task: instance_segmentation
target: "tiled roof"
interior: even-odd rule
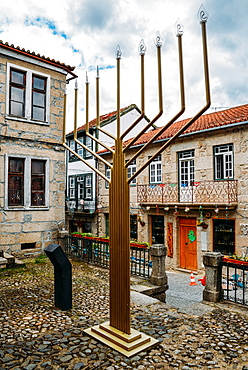
[[[225,126],[248,121],[248,104],[236,107],[225,110],[207,114],[203,115],[194,122],[182,135],[189,134],[211,129],[224,127]],[[185,124],[190,120],[188,119],[184,119],[173,124],[166,130],[164,132],[156,141],[170,138]],[[136,141],[134,145],[144,144],[150,140],[155,134],[159,129],[148,132],[144,134]],[[127,145],[128,141],[123,144]]]
[[[37,60],[39,60],[52,65],[56,66],[65,70],[69,73],[75,77],[77,77],[72,71],[76,68],[54,60],[48,57],[42,56],[38,53],[37,55],[34,51],[32,53],[30,50],[26,50],[23,48],[18,47],[20,46],[15,47],[12,43],[10,46],[10,44],[6,42],[4,43],[1,39],[0,42],[0,48],[2,48],[10,50],[26,56],[28,56]]]
[[[102,126],[109,122],[115,120],[116,118],[117,111],[113,111],[113,112],[106,114],[100,116],[100,125]],[[122,115],[123,115],[134,109],[136,109],[140,112],[139,108],[134,104],[132,104],[127,107],[120,109],[121,116]],[[93,128],[96,127],[97,119],[95,118],[89,122],[89,128]],[[86,128],[86,124],[84,124],[77,129],[77,132],[80,132],[85,130]],[[69,135],[73,133],[73,131],[71,131],[71,132],[66,135]]]

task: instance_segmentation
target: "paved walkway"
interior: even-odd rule
[[[158,345],[129,359],[85,334],[84,329],[108,320],[108,271],[94,268],[80,263],[73,263],[73,310],[62,312],[54,307],[53,282],[53,269],[48,261],[42,264],[36,264],[30,261],[25,269],[14,271],[0,271],[0,370],[12,369],[17,370],[114,370],[118,369],[149,370],[159,369],[170,370],[174,369],[185,370],[205,369],[248,370],[248,317],[247,310],[238,312],[226,306],[204,306],[212,308],[210,312],[204,312],[198,309],[194,315],[193,307],[204,304],[199,301],[201,286],[189,287],[188,275],[184,276],[168,273],[171,287],[167,294],[167,298],[171,305],[166,304],[150,298],[149,304],[146,300],[136,300],[140,293],[134,293],[131,306],[131,327],[160,340]],[[186,305],[182,306],[183,294],[187,295]],[[183,310],[191,310],[185,314]],[[180,280],[180,284],[175,282]]]

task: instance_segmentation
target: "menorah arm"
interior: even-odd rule
[[[84,144],[79,141],[79,140],[75,138],[74,141],[83,148],[87,151],[92,155],[95,157],[107,166],[112,169],[112,165],[101,157],[96,153],[90,149]],[[90,137],[92,135],[86,135]]]
[[[129,126],[121,136],[121,140],[123,140],[126,135],[145,117],[145,92],[144,73],[144,54],[141,54],[141,113],[139,117],[132,123],[130,127]]]
[[[145,113],[143,112],[127,129],[121,136],[122,141],[123,139],[137,124],[145,117]]]
[[[157,115],[139,132],[127,145],[124,149],[123,147],[123,152],[125,152],[144,134],[147,130],[148,129],[161,117],[163,113],[163,109],[161,109]]]
[[[141,173],[151,162],[169,146],[175,141],[178,136],[179,136],[193,123],[209,108],[211,104],[210,98],[209,96],[209,100],[208,100],[206,105],[192,118],[172,137],[150,158],[149,158],[147,162],[142,166],[128,179],[128,183],[132,183],[130,182]]]
[[[99,144],[109,151],[113,154],[114,152],[114,150],[104,143],[102,142],[98,139],[92,135],[88,133],[86,133],[86,135],[97,143]]]
[[[116,137],[110,133],[106,131],[100,127],[98,127],[96,128],[100,131],[114,140],[116,140]]]
[[[161,47],[159,46],[157,47],[158,65],[158,85],[159,105],[159,113],[142,129],[128,144],[124,149],[123,147],[123,152],[127,151],[137,140],[140,137],[162,116],[163,112],[163,102],[162,85],[162,81],[161,54]]]
[[[136,152],[132,158],[126,162],[125,167],[127,168],[133,160],[135,160],[149,145],[153,142],[173,123],[184,113],[185,109],[185,104],[178,113],[164,126],[143,146],[140,150]]]
[[[141,147],[139,151],[137,151],[131,159],[125,164],[126,168],[130,165],[130,163],[138,157],[144,150],[162,134],[166,129],[170,127],[172,123],[173,123],[184,113],[185,109],[185,98],[184,77],[183,65],[182,50],[182,39],[180,34],[178,37],[179,63],[180,84],[181,105],[181,108],[179,112],[164,126],[142,147]]]
[[[206,105],[193,117],[173,136],[150,158],[149,158],[147,162],[136,171],[128,180],[129,183],[143,171],[151,162],[169,146],[189,127],[210,107],[211,103],[210,91],[209,74],[208,59],[207,46],[206,29],[206,25],[204,21],[201,25],[202,27],[203,54],[204,67],[205,87]]]
[[[90,168],[96,173],[100,176],[106,181],[109,183],[110,183],[110,179],[109,179],[104,175],[97,169],[95,168],[83,158],[74,151],[67,145],[64,143],[63,142],[63,146],[74,155],[85,164]]]

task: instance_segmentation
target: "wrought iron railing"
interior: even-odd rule
[[[68,236],[65,239],[64,250],[68,257],[80,260],[87,263],[99,266],[105,268],[109,268],[109,260],[110,256],[109,245],[108,241],[106,239],[102,238],[78,237]],[[130,245],[130,271],[132,275],[134,275],[148,278],[151,274],[151,270],[152,264],[150,257],[150,249],[142,245],[137,244],[133,245]]]
[[[199,204],[226,204],[237,203],[237,180],[220,180],[216,181],[199,181],[179,183],[152,184],[146,185],[137,185],[137,203],[152,203],[157,204],[161,203],[165,204],[178,203],[186,203],[190,204],[194,203]]]
[[[245,264],[236,260],[232,262],[228,261],[223,257],[222,264],[222,299],[233,302],[248,306],[248,263]]]

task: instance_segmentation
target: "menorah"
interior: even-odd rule
[[[208,14],[202,5],[197,13],[201,25],[202,35],[206,105],[197,113],[147,160],[131,177],[127,177],[127,166],[135,159],[185,112],[185,96],[183,67],[182,44],[183,27],[179,20],[176,23],[175,28],[178,39],[179,68],[180,84],[181,106],[180,110],[170,121],[160,128],[146,144],[142,147],[126,162],[125,153],[163,114],[161,59],[162,38],[157,33],[155,43],[157,50],[158,76],[158,90],[159,110],[156,116],[142,128],[140,132],[124,147],[123,142],[128,133],[140,122],[145,115],[144,60],[146,49],[143,39],[139,47],[139,52],[141,59],[141,114],[123,133],[121,132],[120,111],[120,72],[121,50],[118,45],[116,54],[117,86],[116,136],[109,133],[101,127],[99,109],[99,71],[97,67],[96,88],[96,126],[98,131],[114,140],[114,147],[110,147],[89,133],[89,82],[86,74],[86,134],[89,138],[109,151],[112,155],[113,161],[112,165],[77,139],[77,112],[78,88],[76,84],[75,89],[74,136],[74,141],[105,165],[111,169],[111,178],[107,178],[101,171],[91,165],[83,158],[66,144],[65,130],[66,126],[66,93],[64,99],[63,146],[105,180],[109,183],[109,215],[110,235],[109,239],[110,247],[110,321],[85,330],[88,334],[114,348],[129,357],[156,344],[157,340],[130,328],[130,208],[130,183],[136,177],[159,155],[169,146],[194,122],[210,107],[210,93],[207,48],[206,25]]]

